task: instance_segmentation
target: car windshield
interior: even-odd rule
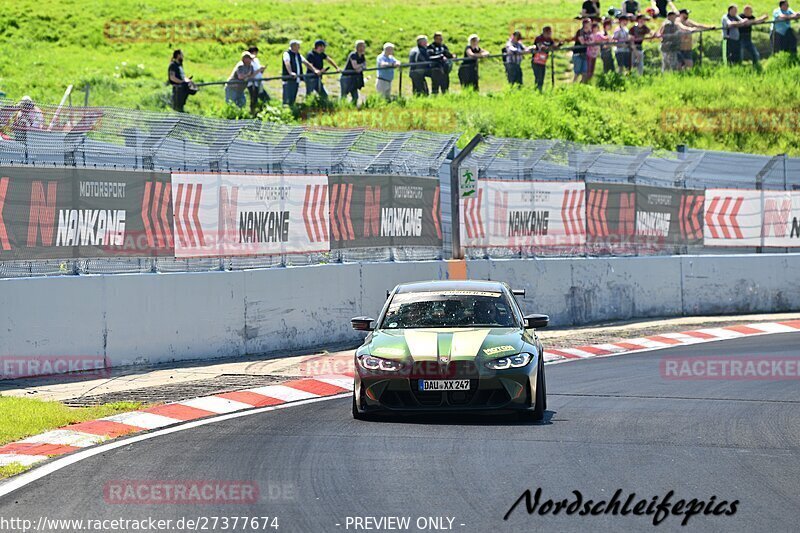
[[[451,291],[402,293],[394,295],[387,311],[381,327],[387,329],[441,327],[470,327],[474,326],[497,327],[513,327],[517,326],[511,305],[503,293],[490,291]]]

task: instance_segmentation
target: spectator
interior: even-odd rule
[[[266,66],[261,66],[257,56],[259,51],[258,47],[253,46],[248,49],[248,51],[252,57],[252,63],[255,74],[253,78],[247,83],[247,89],[249,93],[251,114],[255,115],[257,112],[258,102],[270,100],[263,86],[262,79]]]
[[[622,14],[627,15],[637,15],[640,10],[639,2],[636,0],[624,0],[621,6],[621,10]]]
[[[542,92],[546,71],[546,67],[550,51],[557,49],[561,45],[552,39],[552,26],[544,26],[541,34],[534,39],[534,52],[531,60],[532,68],[538,92]]]
[[[582,20],[581,27],[576,33],[573,39],[574,41],[572,61],[574,74],[573,83],[577,82],[586,83],[588,79],[587,45],[591,42],[591,19],[586,18]]]
[[[721,18],[722,37],[725,42],[726,52],[726,60],[729,65],[735,65],[741,63],[742,57],[739,27],[746,25],[746,21],[738,15],[738,7],[735,5],[730,5],[726,14]]]
[[[632,69],[635,66],[639,75],[643,75],[644,71],[644,62],[643,41],[651,33],[651,29],[647,26],[646,22],[651,19],[647,15],[639,14],[636,19],[635,25],[631,28],[630,33],[633,42],[631,52]]]
[[[787,0],[780,0],[778,8],[773,11],[773,48],[775,52],[786,51],[793,55],[797,54],[797,42],[795,34],[791,26],[791,21],[800,18],[800,14],[797,14],[790,8]]]
[[[382,96],[388,100],[391,98],[391,88],[395,73],[395,69],[400,65],[400,61],[394,57],[394,45],[388,42],[383,45],[383,52],[377,58],[377,68],[376,91]]]
[[[427,36],[423,35],[419,35],[416,40],[416,46],[412,48],[409,54],[409,63],[411,64],[409,73],[412,83],[412,91],[414,95],[421,96],[427,96],[429,92],[428,86],[426,78],[430,75],[431,66],[428,51],[428,43]]]
[[[341,97],[350,96],[354,104],[358,104],[359,96],[359,90],[364,87],[364,79],[363,72],[366,67],[366,60],[365,56],[366,44],[362,39],[355,42],[355,50],[348,55],[340,80],[341,92]]]
[[[478,63],[479,59],[488,56],[489,52],[481,48],[479,44],[480,40],[477,34],[471,34],[468,39],[468,44],[464,51],[465,58],[459,68],[458,76],[462,89],[471,88],[479,92],[479,72]]]
[[[449,88],[449,75],[452,69],[452,60],[454,56],[443,42],[443,33],[438,31],[434,33],[433,41],[428,47],[429,60],[436,62],[430,69],[432,89],[431,90],[433,94],[444,94],[448,92]]]
[[[591,22],[591,32],[589,40],[591,45],[587,47],[586,57],[587,55],[587,82],[594,76],[596,61],[600,54],[600,43],[604,42],[604,37],[600,30],[600,25],[595,22]]]
[[[662,72],[677,70],[679,67],[679,61],[678,56],[680,48],[680,43],[679,28],[677,24],[677,19],[678,15],[674,10],[667,13],[667,19],[662,25],[656,33],[656,37],[661,38],[662,66]]]
[[[750,5],[746,5],[743,10],[741,17],[749,23],[739,28],[741,48],[744,55],[745,50],[750,56],[754,67],[758,68],[759,66],[760,55],[752,40],[752,25],[766,21],[767,17],[766,15],[756,18]]]
[[[581,19],[585,18],[589,18],[596,17],[600,15],[600,0],[585,0],[582,5],[581,13],[580,15]]]
[[[44,129],[44,116],[42,111],[34,102],[30,96],[25,95],[20,100],[17,106],[18,110],[13,116],[11,123],[12,131],[18,133],[33,130],[40,130]]]
[[[713,27],[697,23],[689,19],[690,10],[686,9],[679,9],[677,22],[679,38],[678,67],[681,70],[693,68],[693,33],[698,31],[714,29]]]
[[[667,12],[672,11],[678,12],[677,8],[671,0],[651,0],[651,8],[654,13],[653,17],[667,18]]]
[[[183,65],[184,55],[180,49],[176,49],[173,53],[171,61],[168,68],[168,80],[172,88],[172,106],[175,111],[184,112],[184,107],[189,94],[189,87],[190,79],[185,76]]]
[[[603,73],[613,72],[615,69],[612,46],[610,42],[613,38],[613,30],[612,32],[613,20],[607,17],[603,19],[603,30],[602,32],[604,44],[601,45],[600,56],[603,63]]]
[[[303,65],[305,64],[312,73],[318,76],[322,73],[309,62],[300,52],[300,46],[301,42],[298,40],[291,40],[289,47],[282,55],[282,66],[283,96],[282,100],[284,105],[290,106],[295,105],[301,79],[303,79]]]
[[[627,28],[629,18],[621,13],[618,18],[618,26],[613,35],[613,41],[616,43],[615,54],[616,61],[620,74],[630,69],[631,61],[631,56],[630,47],[628,43],[630,39],[629,32]]]
[[[529,52],[529,48],[522,43],[522,36],[520,31],[514,31],[506,43],[504,53],[504,62],[508,83],[513,86],[521,86],[523,82],[523,76],[521,66],[522,59],[525,53]]]
[[[255,75],[255,71],[252,62],[252,55],[246,51],[241,54],[241,60],[236,64],[231,73],[225,87],[225,99],[226,103],[233,103],[242,109],[246,102],[245,91],[249,80],[253,79]]]
[[[326,61],[334,68],[337,73],[340,70],[337,64],[325,52],[327,44],[324,40],[320,39],[315,41],[313,50],[306,55],[306,61],[316,72],[306,73],[305,82],[306,80],[306,94],[307,96],[316,91],[322,100],[327,100],[328,96],[324,86],[322,73],[328,69],[323,65]]]

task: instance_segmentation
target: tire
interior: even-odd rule
[[[358,420],[368,420],[368,415],[359,411],[356,404],[355,391],[352,397],[352,413],[353,419]]]
[[[545,378],[544,376],[543,365],[537,373],[536,391],[534,407],[533,411],[521,411],[519,414],[519,420],[524,421],[541,422],[544,418],[546,403]]]

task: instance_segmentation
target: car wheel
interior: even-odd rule
[[[354,419],[359,420],[364,420],[368,419],[368,415],[364,413],[359,411],[357,405],[354,391],[352,398],[352,415]]]
[[[540,367],[537,375],[534,411],[523,411],[519,413],[520,420],[538,422],[544,420],[545,404],[546,401],[544,373]],[[530,395],[530,390],[528,394]]]

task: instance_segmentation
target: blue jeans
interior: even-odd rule
[[[283,104],[290,106],[295,104],[299,87],[299,83],[296,81],[285,81],[283,84]]]
[[[328,99],[328,94],[324,86],[323,81],[321,76],[317,76],[313,74],[308,74],[305,76],[306,86],[306,95],[308,96],[313,92],[317,92],[322,99]]]
[[[225,99],[226,103],[232,102],[240,108],[244,107],[246,103],[245,88],[245,84],[241,84],[236,86],[226,85],[225,90]]]
[[[740,41],[743,54],[744,56],[744,52],[748,52],[753,63],[753,65],[758,65],[760,60],[760,55],[756,47],[751,38],[744,38]]]

